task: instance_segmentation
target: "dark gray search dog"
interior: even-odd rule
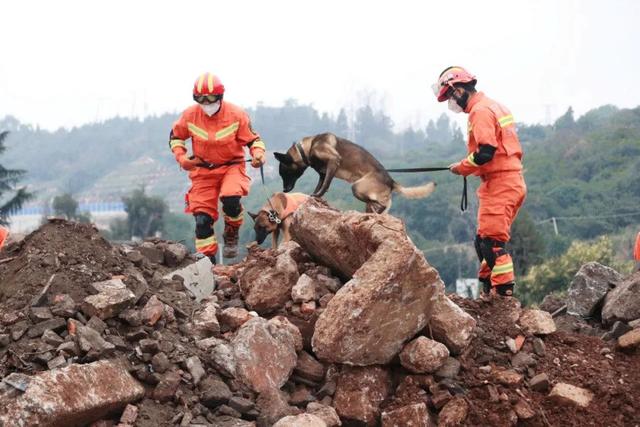
[[[307,137],[292,145],[286,153],[273,153],[279,162],[279,173],[283,181],[283,192],[290,192],[294,187],[296,182],[309,166],[319,174],[319,181],[311,197],[321,197],[327,192],[334,177],[344,180],[352,184],[352,192],[355,197],[366,204],[366,212],[381,213],[387,212],[391,206],[391,193],[397,192],[408,198],[415,199],[427,197],[432,193],[437,185],[433,182],[414,187],[404,187],[394,181],[379,161],[370,153],[362,147],[347,140],[330,133],[325,133]]]

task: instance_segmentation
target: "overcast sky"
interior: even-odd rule
[[[0,117],[10,114],[23,121],[50,129],[73,126],[118,115],[129,116],[181,111],[190,104],[193,81],[203,70],[219,74],[227,89],[226,100],[248,107],[260,102],[278,106],[289,97],[323,110],[335,113],[343,106],[353,108],[368,96],[390,113],[398,127],[421,124],[447,110],[445,104],[437,104],[429,88],[446,65],[463,65],[478,76],[478,88],[507,105],[519,121],[540,122],[559,116],[571,104],[578,114],[608,102],[624,108],[640,105],[640,0],[585,1],[570,0],[520,1],[331,1],[113,1],[53,1],[9,0],[2,2],[0,77]]]

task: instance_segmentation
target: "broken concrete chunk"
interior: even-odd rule
[[[9,426],[21,425],[25,426],[46,425],[58,426],[65,425],[87,425],[109,414],[123,409],[128,403],[136,401],[144,396],[144,388],[120,365],[112,361],[101,361],[83,365],[74,364],[66,367],[40,373],[31,377],[29,384],[24,393],[8,400],[0,395],[0,407],[4,408],[0,417],[0,423]]]
[[[115,317],[126,309],[132,306],[135,302],[135,295],[128,289],[107,288],[99,294],[89,296],[85,298],[81,306],[81,310],[89,317],[96,316],[103,320]]]
[[[204,257],[196,262],[166,275],[163,277],[168,280],[181,280],[185,288],[193,295],[197,302],[211,295],[215,287],[214,275],[212,271],[212,264],[208,257]]]
[[[291,297],[294,302],[301,303],[308,302],[316,299],[316,287],[313,279],[304,273],[298,280],[297,282],[293,287],[291,293]]]
[[[456,396],[445,405],[440,412],[438,419],[438,427],[456,427],[462,425],[467,416],[469,410],[469,406],[464,397]]]
[[[110,291],[117,290],[122,290],[126,289],[126,284],[119,278],[117,279],[112,279],[105,281],[91,283],[89,286],[89,291],[94,294],[97,294]]]
[[[449,356],[449,352],[445,345],[423,336],[420,336],[406,345],[400,354],[400,361],[403,367],[414,373],[432,373],[439,369],[445,362]]]
[[[333,404],[337,412],[341,418],[371,426],[375,426],[380,414],[380,405],[388,396],[391,390],[391,379],[388,371],[379,366],[363,367],[352,367],[344,366],[338,378]]]
[[[53,297],[52,302],[51,311],[53,315],[66,318],[73,317],[77,311],[75,302],[71,296],[66,294],[58,294]]]
[[[205,375],[206,373],[200,360],[197,356],[193,356],[188,358],[185,362],[185,364],[191,375],[192,376],[194,385],[198,385],[201,380]]]
[[[337,413],[333,407],[329,406],[316,402],[310,402],[306,408],[307,413],[312,414],[323,420],[328,427],[338,427],[342,425],[341,421]]]
[[[246,309],[242,308],[233,307],[229,307],[222,310],[218,317],[220,322],[223,329],[227,330],[234,331],[240,327],[245,323],[252,318],[251,314]]]
[[[166,402],[173,399],[180,383],[181,379],[180,375],[176,372],[169,372],[164,374],[152,394],[152,398],[160,401],[161,402]]]
[[[31,338],[41,337],[46,330],[59,331],[65,328],[67,322],[62,318],[57,317],[52,319],[41,322],[33,326],[29,329],[27,335]]]
[[[548,390],[550,383],[547,373],[542,373],[535,376],[529,381],[529,385],[532,390],[540,392],[544,392]]]
[[[238,274],[238,284],[247,307],[261,314],[269,313],[284,307],[285,303],[290,300],[293,286],[297,283],[299,276],[297,265],[295,261],[291,256],[289,251],[284,251],[278,255],[276,259],[266,259],[250,252],[245,262],[245,266]],[[299,246],[292,241],[292,245]]]
[[[287,416],[282,418],[273,425],[273,427],[327,427],[326,423],[320,418],[314,415],[305,413],[306,414],[302,414],[293,416]]]
[[[527,309],[522,311],[518,322],[526,334],[543,335],[554,333],[556,330],[556,326],[551,314],[545,311],[532,309]]]
[[[618,338],[618,346],[622,349],[631,349],[640,346],[640,329],[636,328],[626,333]]]
[[[210,408],[214,408],[222,404],[226,404],[232,396],[232,393],[228,386],[219,378],[212,376],[208,376],[199,384],[200,394],[200,399],[202,404]]]
[[[140,313],[140,318],[143,323],[148,326],[152,326],[156,324],[162,317],[165,311],[165,307],[163,303],[159,299],[156,295],[153,295],[147,302],[143,308]]]
[[[381,423],[382,427],[404,427],[408,426],[417,427],[430,427],[435,424],[429,413],[425,403],[419,403],[401,407],[387,412],[383,412],[381,418]]]
[[[241,327],[232,342],[236,365],[236,375],[242,382],[255,391],[260,393],[270,389],[282,387],[292,373],[297,361],[294,343],[287,339],[280,339],[270,332],[269,324],[264,318],[253,318]]]
[[[143,242],[136,248],[140,253],[151,262],[157,264],[162,264],[165,258],[164,251],[151,242]]]
[[[583,407],[587,407],[593,398],[595,396],[589,390],[564,383],[557,383],[553,388],[548,396],[551,398],[566,403],[574,404]]]
[[[581,267],[573,279],[568,289],[567,302],[567,313],[587,317],[594,315],[597,307],[609,290],[622,280],[622,276],[617,271],[596,262],[589,262]]]
[[[465,312],[448,298],[445,294],[439,294],[431,311],[432,315],[429,321],[429,326],[435,340],[446,345],[450,352],[455,355],[461,353],[469,344],[472,338],[472,333],[476,325],[475,319]]]
[[[188,250],[186,246],[180,243],[170,243],[164,247],[164,263],[169,267],[176,267],[185,259],[188,254]]]
[[[217,318],[216,313],[218,305],[212,301],[208,301],[201,310],[196,313],[193,320],[194,332],[200,337],[205,338],[210,337],[220,332],[220,325]]]
[[[299,351],[298,357],[294,373],[298,376],[313,382],[319,383],[323,381],[325,376],[325,370],[324,365],[319,362],[310,354],[304,351]]]
[[[609,324],[613,323],[615,320],[630,321],[640,318],[640,270],[620,282],[615,289],[611,290],[606,296],[602,312],[602,318],[604,323]]]

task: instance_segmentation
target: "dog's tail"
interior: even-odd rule
[[[436,186],[436,182],[430,182],[423,185],[412,187],[404,187],[397,183],[394,184],[393,190],[397,192],[410,199],[418,199],[428,197],[434,190]]]

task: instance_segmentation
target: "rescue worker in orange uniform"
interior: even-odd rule
[[[7,240],[9,233],[7,229],[1,226],[0,227],[0,250],[2,249],[4,245]]]
[[[192,185],[185,197],[186,201],[185,212],[193,214],[195,219],[195,244],[197,251],[209,257],[214,265],[218,246],[213,226],[219,217],[218,198],[222,203],[222,210],[225,224],[223,236],[224,243],[223,256],[227,258],[233,258],[237,256],[239,229],[243,222],[244,212],[240,198],[249,194],[250,179],[246,173],[245,154],[245,146],[249,149],[252,167],[258,168],[265,163],[265,145],[258,134],[252,129],[248,114],[239,107],[222,99],[225,89],[219,77],[210,73],[204,73],[195,80],[193,91],[193,99],[198,103],[186,109],[172,127],[169,144],[176,160],[183,169],[188,171]],[[190,137],[192,142],[192,156],[188,156],[186,142]]]
[[[476,77],[461,67],[449,67],[442,72],[433,88],[439,102],[448,101],[449,109],[457,113],[464,112],[468,114],[468,154],[466,158],[449,166],[450,171],[455,174],[464,176],[473,175],[480,177],[481,183],[477,191],[479,201],[477,234],[474,243],[481,265],[478,275],[485,292],[508,296],[513,294],[515,282],[513,261],[505,246],[510,239],[510,229],[526,196],[526,187],[522,172],[522,149],[516,133],[515,120],[508,109],[475,89]]]
[[[634,251],[633,256],[636,263],[636,270],[640,272],[640,231],[637,235],[634,247]]]

